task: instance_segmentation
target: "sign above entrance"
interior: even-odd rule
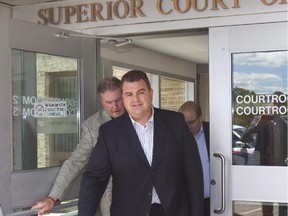
[[[103,27],[122,25],[138,24],[142,23],[145,24],[149,23],[185,20],[213,19],[221,17],[235,17],[241,15],[253,15],[280,12],[287,12],[287,8],[288,0],[256,0],[252,1],[230,0],[159,0],[152,1],[148,0],[109,0],[105,1],[101,0],[71,0],[50,4],[38,4],[35,6],[17,8],[13,9],[13,17],[19,19],[23,19],[27,21],[31,21],[43,25],[55,26],[69,30],[80,30]]]

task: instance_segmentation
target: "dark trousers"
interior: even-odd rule
[[[204,201],[204,216],[210,216],[210,198],[205,198]]]
[[[165,213],[163,209],[161,204],[157,204],[155,203],[151,205],[150,213],[149,216],[165,216]]]

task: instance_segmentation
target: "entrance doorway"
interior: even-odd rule
[[[244,63],[238,59],[247,59],[243,62],[250,60],[244,55],[254,53],[256,57],[259,53],[284,53],[284,60],[287,52],[287,27],[285,23],[274,24],[216,28],[209,29],[209,33],[205,30],[192,32],[138,36],[132,36],[132,45],[117,47],[105,43],[101,44],[101,69],[97,75],[104,76],[112,75],[116,70],[137,69],[143,70],[150,74],[151,82],[155,87],[157,95],[154,102],[155,106],[166,108],[162,93],[164,83],[181,86],[183,97],[180,101],[169,109],[177,110],[183,101],[193,100],[199,103],[204,113],[204,120],[210,122],[210,138],[211,148],[210,152],[211,170],[211,215],[263,215],[263,208],[272,209],[274,216],[284,216],[287,210],[286,205],[288,200],[287,189],[288,173],[284,149],[284,165],[272,164],[261,164],[263,154],[257,151],[255,146],[252,156],[247,153],[252,144],[247,141],[237,140],[232,137],[238,135],[236,131],[245,129],[249,126],[241,123],[242,118],[236,119],[235,110],[240,106],[236,106],[239,101],[234,100],[232,88],[236,87],[239,80],[237,66]],[[25,173],[15,172],[11,174],[12,183],[6,188],[12,188],[9,197],[13,203],[3,203],[11,209],[22,208],[44,197],[47,193],[58,170],[53,168],[45,170],[29,170]],[[74,50],[78,50],[77,54],[66,54],[70,49],[61,49],[57,54],[65,56],[70,56],[82,60],[83,66],[87,66],[82,56],[90,56],[85,52],[88,46],[82,47],[84,39],[77,41],[79,49],[75,49],[75,43],[65,47]],[[282,79],[283,83],[277,86],[284,96],[278,96],[278,100],[286,102],[287,94],[287,61],[286,69],[278,80]],[[47,35],[54,39],[49,41],[49,48],[37,47],[28,47],[31,42],[24,46],[25,50],[44,51],[48,53],[54,53],[55,46],[51,46],[55,38],[49,29]],[[38,185],[44,191],[24,191],[20,184],[29,181],[31,186]],[[94,79],[90,76],[96,69],[90,70],[89,79],[85,81],[90,92],[96,92]],[[191,56],[187,50],[194,51],[196,57],[207,57],[206,61],[202,62],[197,58],[190,60],[186,59]],[[14,48],[24,48],[20,41]],[[48,180],[40,184],[39,177],[42,172],[41,178]],[[97,58],[93,56],[87,61],[91,63]],[[9,167],[11,161],[8,157],[5,164]],[[158,44],[165,45],[160,49],[155,50]],[[236,155],[240,152],[246,151],[246,155]],[[246,118],[246,114],[243,109],[241,116]],[[251,139],[258,141],[256,136],[251,135]],[[90,40],[96,51],[96,43]],[[275,70],[272,74],[276,81]],[[273,154],[280,150],[275,148]],[[263,81],[267,81],[262,73]],[[34,31],[35,27],[28,26]],[[16,189],[10,186],[17,185]],[[238,127],[233,127],[236,122]],[[267,158],[272,158],[271,153]],[[16,23],[16,29],[20,24]],[[188,41],[194,38],[194,42]],[[96,106],[94,100],[92,106]],[[195,45],[190,47],[190,43]],[[247,81],[255,80],[251,78]],[[86,106],[91,106],[91,102]],[[39,176],[35,178],[29,176]],[[184,44],[184,48],[180,46]],[[249,88],[245,90],[253,90]]]

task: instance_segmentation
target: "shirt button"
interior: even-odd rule
[[[152,193],[147,194],[150,196],[152,196]]]

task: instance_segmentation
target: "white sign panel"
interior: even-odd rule
[[[33,117],[66,117],[67,115],[67,105],[65,101],[55,102],[51,102],[47,101],[49,102],[37,102],[34,104],[35,116]]]

